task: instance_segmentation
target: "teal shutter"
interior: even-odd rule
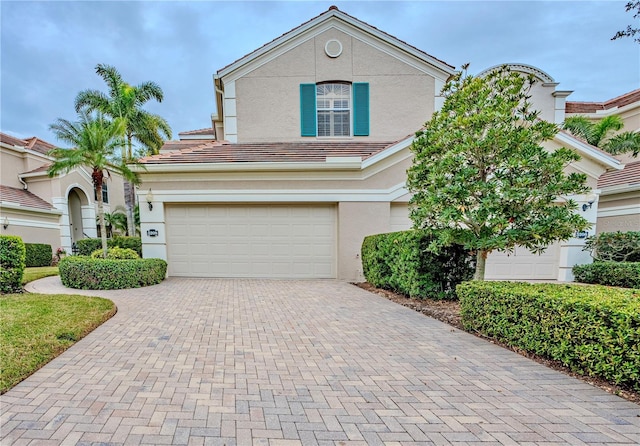
[[[353,122],[354,127],[353,136],[369,136],[369,83],[353,83],[353,108],[354,118]]]
[[[301,129],[301,136],[316,136],[316,88],[315,84],[300,84],[300,107]]]

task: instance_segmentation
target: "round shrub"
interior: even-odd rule
[[[59,272],[62,283],[67,287],[79,289],[97,289],[108,290],[130,288],[136,288],[153,285],[160,283],[166,275],[167,263],[161,259],[129,259],[119,260],[95,258],[84,256],[71,256],[62,259],[59,265]]]
[[[116,260],[135,259],[139,259],[140,257],[137,252],[131,249],[115,247],[107,249],[107,259]],[[95,259],[103,258],[103,250],[99,249],[91,252],[91,257]]]
[[[17,236],[5,235],[0,235],[0,293],[5,293],[22,292],[22,287],[21,283],[25,265],[25,246],[21,238]]]

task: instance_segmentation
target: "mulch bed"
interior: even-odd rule
[[[356,286],[423,314],[448,324],[463,331],[460,313],[460,305],[458,301],[423,299],[412,299],[400,294],[374,287],[365,281],[364,283],[355,283]],[[627,400],[640,405],[640,392],[626,389],[602,379],[580,375],[573,372],[558,361],[554,361],[499,342],[474,333],[471,333],[490,342],[508,349],[553,369],[579,379],[589,384],[621,397]]]

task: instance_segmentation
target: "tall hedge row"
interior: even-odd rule
[[[363,272],[367,282],[377,287],[392,290],[416,298],[425,298],[446,299],[455,298],[455,288],[457,284],[472,277],[474,269],[474,257],[459,244],[444,248],[437,254],[428,251],[429,244],[434,240],[426,231],[410,230],[399,232],[373,235],[365,238],[362,247]]]
[[[125,260],[95,259],[83,256],[70,256],[61,260],[59,264],[59,273],[62,283],[67,287],[79,289],[101,289],[106,290],[143,287],[160,283],[166,277],[167,263],[161,259],[129,259]]]
[[[578,285],[536,284],[505,282],[473,282],[462,283],[456,289],[461,302],[462,321],[466,329],[554,360],[558,360],[575,372],[586,375],[601,377],[613,382],[640,390],[640,290]]]
[[[110,248],[115,247],[135,250],[141,258],[142,256],[142,245],[140,237],[136,237],[116,236],[118,237],[113,237],[107,240],[107,246]],[[102,248],[102,243],[100,238],[88,238],[80,240],[75,243],[78,249],[78,255],[89,256],[95,251]]]
[[[25,267],[39,267],[50,266],[52,261],[52,249],[51,245],[45,244],[25,243]]]
[[[11,293],[23,291],[21,283],[25,265],[25,246],[21,238],[17,236],[5,235],[0,235],[0,293]]]

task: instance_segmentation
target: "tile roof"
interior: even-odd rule
[[[211,140],[195,139],[189,139],[187,140],[177,140],[165,141],[160,151],[162,153],[170,151],[174,151],[183,149],[202,145],[208,142],[213,143],[216,141],[212,139]]]
[[[221,163],[266,162],[325,162],[327,157],[359,157],[365,159],[383,150],[393,144],[393,142],[317,142],[242,143],[233,143],[213,141],[193,147],[185,148],[178,151],[142,158],[140,162],[144,164]]]
[[[602,188],[614,186],[631,185],[636,185],[640,186],[640,160],[628,163],[627,163],[622,170],[607,172],[600,176],[598,183],[598,188]]]
[[[637,89],[614,98],[603,102],[590,102],[568,101],[566,103],[565,113],[593,113],[599,110],[607,110],[616,107],[620,108],[635,102],[640,102],[640,89]]]
[[[214,128],[209,127],[211,128],[206,128],[194,130],[189,131],[179,132],[179,135],[206,135],[204,136],[213,135],[215,132]]]
[[[51,163],[47,163],[39,167],[26,172],[22,172],[21,174],[26,174],[41,173],[45,173],[51,165]]]
[[[39,209],[48,210],[54,209],[53,205],[34,194],[26,190],[0,185],[0,202],[8,202],[17,204],[21,206]]]
[[[427,57],[437,61],[455,70],[455,67],[437,58],[410,44],[371,25],[348,14],[343,11],[339,10],[337,6],[332,5],[327,10],[303,23],[284,33],[280,36],[265,44],[251,52],[230,63],[217,71],[219,73],[224,70],[242,60],[257,53],[264,48],[292,33],[317,19],[322,16],[329,13],[333,10],[335,10],[348,17],[357,23],[375,30],[396,41],[408,46]]]
[[[4,133],[0,133],[0,141],[7,144],[20,147],[38,152],[45,155],[52,149],[56,147],[54,145],[36,137],[32,137],[24,139],[20,139]]]

